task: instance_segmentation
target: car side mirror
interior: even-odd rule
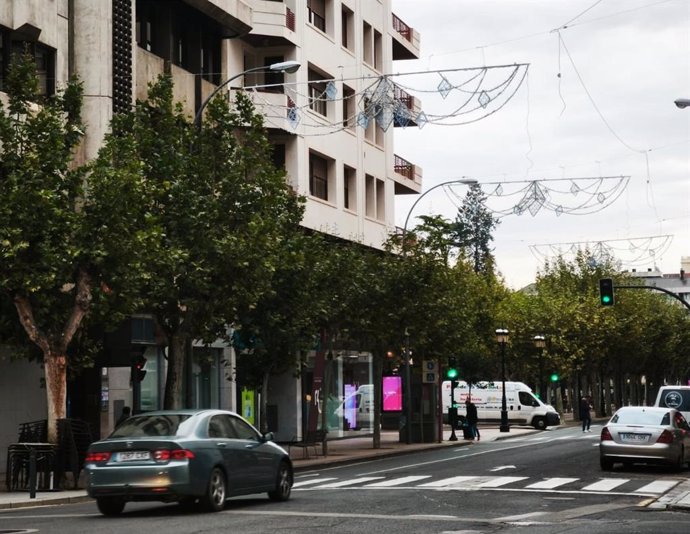
[[[274,433],[272,432],[266,432],[262,437],[263,441],[267,442],[268,441],[274,441]]]

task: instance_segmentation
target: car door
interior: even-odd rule
[[[247,486],[256,489],[265,489],[272,486],[276,479],[276,474],[278,455],[275,448],[265,442],[254,428],[238,416],[231,416],[230,421],[233,428],[235,449],[240,453],[245,463],[247,478]]]
[[[208,434],[213,446],[217,449],[223,459],[228,485],[228,491],[231,493],[243,493],[247,490],[249,475],[248,476],[249,467],[246,462],[246,458],[243,458],[242,451],[238,451],[235,435],[235,431],[229,414],[215,414],[209,419]]]

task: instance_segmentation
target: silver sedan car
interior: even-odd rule
[[[207,511],[220,511],[230,496],[266,492],[272,500],[284,501],[289,498],[293,482],[293,467],[287,452],[273,441],[272,433],[262,435],[245,420],[233,412],[218,410],[181,410],[150,412],[128,418],[106,439],[92,443],[86,455],[87,493],[96,500],[99,510],[105,515],[119,515],[128,501],[151,501],[178,502],[187,507],[200,503]]]
[[[618,410],[602,430],[599,447],[601,468],[606,471],[611,470],[615,462],[621,462],[625,465],[636,463],[657,463],[671,465],[680,470],[690,460],[690,426],[681,413],[675,409],[652,407],[638,407],[628,406]]]

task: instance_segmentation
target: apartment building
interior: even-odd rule
[[[227,90],[248,90],[257,108],[265,115],[276,164],[285,168],[292,188],[307,198],[304,226],[378,248],[394,229],[395,195],[421,193],[422,170],[394,151],[394,128],[413,123],[421,102],[388,82],[384,75],[393,71],[393,61],[419,58],[420,38],[416,31],[393,13],[394,0],[0,0],[0,92],[12,50],[27,46],[35,55],[43,92],[51,95],[74,73],[84,82],[84,120],[88,129],[79,157],[85,160],[95,157],[113,114],[129,108],[135,99],[145,99],[148,84],[165,71],[173,76],[175,95],[191,118],[217,86],[234,77]],[[71,390],[71,415],[89,420],[104,434],[108,432],[122,405],[136,401],[143,410],[161,406],[166,352],[156,345],[149,317],[135,317],[110,339],[102,361]],[[344,348],[324,363],[324,352],[314,353],[300,380],[287,376],[272,381],[269,403],[271,424],[282,440],[301,434],[320,406],[315,386],[324,367],[331,364],[334,381],[331,393],[340,400],[371,382],[371,362],[369,354]],[[9,353],[0,351],[0,466],[4,466],[6,444],[15,440],[17,424],[45,417],[44,392],[40,387],[42,369],[33,363],[11,361]],[[251,391],[241,395],[234,382],[226,380],[225,369],[232,367],[233,351],[220,343],[210,347],[196,347],[188,378],[194,406],[231,408],[253,416]],[[135,344],[145,356],[147,373],[134,399],[130,381],[126,347]],[[346,408],[333,430],[340,435],[363,427]],[[257,69],[286,61],[297,61],[301,68],[293,73]],[[20,407],[9,401],[20,391],[30,398]]]

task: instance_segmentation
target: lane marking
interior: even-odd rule
[[[634,491],[634,493],[663,493],[669,490],[675,486],[680,482],[676,480],[657,480],[651,483],[650,483],[639,489]]]
[[[495,472],[507,469],[516,469],[516,466],[514,465],[505,465],[501,466],[498,466],[492,469],[490,469],[491,472]]]
[[[479,478],[476,476],[457,476],[454,477],[443,479],[432,482],[421,484],[418,487],[434,488],[459,485],[464,483]]]
[[[482,488],[495,488],[516,482],[528,479],[528,477],[496,477],[489,480],[475,484],[473,484],[473,487]]]
[[[609,491],[618,487],[630,481],[630,479],[616,478],[604,478],[597,482],[582,488],[583,491]]]
[[[331,483],[319,486],[319,489],[323,488],[328,489],[339,488],[371,481],[375,480],[379,480],[385,477],[361,477],[361,478],[345,480],[343,481]]]
[[[396,479],[388,480],[365,485],[364,487],[391,487],[429,478],[432,477],[429,475],[422,475],[418,476],[409,476]]]
[[[532,518],[547,515],[548,512],[538,511],[539,512],[534,512],[517,515],[510,516],[506,516],[493,519],[493,521],[517,521],[529,518]]]
[[[565,485],[580,480],[577,478],[561,478],[555,477],[553,478],[549,478],[539,482],[528,485],[525,489],[553,489],[557,487]]]
[[[321,484],[328,481],[337,480],[337,478],[333,477],[329,477],[325,478],[321,478],[295,482],[292,487],[297,488],[303,487],[309,485]]]

